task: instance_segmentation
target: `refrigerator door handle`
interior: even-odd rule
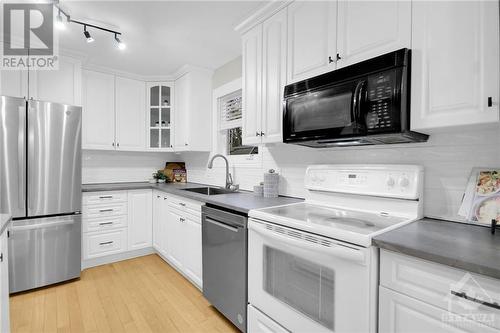
[[[34,206],[33,204],[34,198],[33,199],[34,187],[33,180],[35,179],[34,170],[34,161],[35,157],[34,148],[36,143],[34,139],[35,135],[34,130],[35,132],[34,126],[32,126],[30,122],[28,122],[27,137],[28,143],[28,147],[32,147],[27,149],[27,155],[28,163],[27,170],[28,168],[27,177],[27,188],[28,188],[26,201],[27,199],[28,215],[32,215],[32,211]],[[28,117],[31,117],[31,114],[35,112],[35,110],[32,105],[33,101],[28,101],[28,108],[27,106],[28,113]]]
[[[25,140],[26,116],[25,114],[26,106],[19,106],[18,111],[19,120],[18,127],[18,163],[20,171],[18,174],[18,182],[19,186],[18,197],[18,208],[25,210],[25,185],[26,187],[25,180],[26,173],[25,146],[26,145]]]

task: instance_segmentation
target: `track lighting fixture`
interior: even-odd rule
[[[58,10],[58,14],[56,18],[55,25],[58,29],[65,29],[66,25],[63,18],[65,18],[67,23],[73,23],[78,24],[84,27],[84,35],[88,44],[94,42],[94,38],[92,37],[90,33],[87,29],[88,27],[114,34],[114,38],[116,45],[118,49],[123,50],[126,48],[126,45],[121,38],[121,32],[109,29],[99,26],[85,22],[75,20],[70,18],[69,14],[59,7],[57,0],[54,4],[54,7]]]
[[[117,45],[118,49],[123,50],[126,48],[126,44],[121,40],[122,39],[117,36],[119,35],[115,33],[115,37],[114,38],[117,43]]]
[[[87,26],[85,24],[84,26],[84,35],[86,38],[87,43],[91,43],[94,42],[94,39],[87,30]]]

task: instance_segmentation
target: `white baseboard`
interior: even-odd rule
[[[91,259],[86,260],[82,260],[82,270],[84,269],[102,265],[120,261],[134,258],[151,254],[156,253],[156,251],[152,247],[148,247],[142,249],[130,251],[102,257]]]

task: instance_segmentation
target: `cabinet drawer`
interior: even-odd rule
[[[479,313],[489,315],[494,319],[490,325],[500,330],[500,310],[496,309],[500,303],[500,281],[489,277],[471,273],[443,265],[381,249],[380,268],[380,284],[385,287],[423,301],[434,306],[460,314]],[[489,304],[480,304],[480,300]]]
[[[201,208],[204,204],[204,203],[193,200],[188,199],[170,195],[168,198],[169,205],[174,208],[178,208],[185,212],[188,212],[195,215],[201,215]]]
[[[127,202],[127,191],[107,191],[105,192],[87,192],[83,194],[83,205],[104,204],[122,202]]]
[[[127,223],[127,216],[123,215],[119,216],[114,216],[95,218],[88,218],[83,220],[83,232],[105,231],[111,229],[121,228],[126,227]]]
[[[98,218],[103,218],[115,216],[126,215],[127,213],[127,202],[117,203],[99,205],[83,206],[83,220]]]
[[[84,253],[85,259],[89,259],[97,257],[109,255],[118,253],[126,251],[127,237],[127,233],[126,229],[120,229],[116,230],[107,232],[91,233],[84,234]]]
[[[447,310],[439,308],[413,298],[380,286],[379,291],[379,332],[389,333],[408,332],[416,332],[469,333],[498,333],[499,331],[493,328],[474,321],[467,317],[451,314]]]

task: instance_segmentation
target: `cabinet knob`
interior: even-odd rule
[[[120,145],[119,143],[116,144],[118,148]]]
[[[339,53],[337,53],[336,56],[337,61],[342,59],[341,58],[341,57]]]
[[[170,145],[171,149],[173,146],[174,145]]]
[[[260,134],[261,136],[265,136],[265,133],[261,131]]]
[[[185,146],[188,146],[188,143],[185,143]]]
[[[492,107],[493,106],[493,102],[492,97],[488,97],[487,101],[487,105],[488,107]]]
[[[0,256],[0,262],[3,262],[3,253],[1,253]]]
[[[258,132],[256,132],[256,136],[259,136],[262,135]]]
[[[114,141],[112,144],[113,148],[115,145]]]
[[[335,62],[330,55],[328,58],[328,60],[330,64],[334,62]]]

